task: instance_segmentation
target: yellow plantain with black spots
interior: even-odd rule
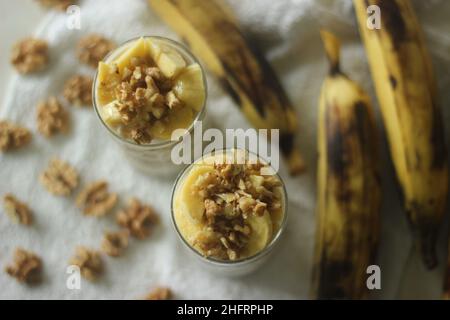
[[[293,108],[274,72],[264,57],[255,50],[244,36],[230,10],[219,0],[148,0],[154,11],[170,26],[174,29],[189,46],[192,51],[220,81],[222,85],[230,94],[251,124],[258,129],[280,129],[280,148],[287,160],[291,174],[297,174],[304,170],[304,163],[300,153],[295,144],[294,137],[297,131],[297,118]]]
[[[340,69],[339,60],[340,42],[334,35],[322,30],[321,35],[330,64],[330,71],[322,87],[319,106],[318,135],[318,151],[319,155],[317,183],[317,213],[316,242],[312,289],[312,297],[319,299],[367,299],[368,289],[366,284],[367,276],[366,271],[368,266],[374,264],[376,259],[379,235],[379,217],[381,190],[378,167],[376,128],[370,99],[360,86],[347,77]]]
[[[409,0],[353,0],[360,27],[360,33],[364,41],[389,142],[391,155],[402,194],[405,210],[416,240],[417,247],[421,252],[424,263],[430,269],[437,265],[436,248],[436,241],[439,228],[442,222],[446,206],[448,189],[448,173],[447,150],[445,144],[442,119],[437,97],[437,88],[430,58],[419,23]],[[367,9],[368,5],[377,5],[381,10],[381,29],[368,29],[367,24]]]

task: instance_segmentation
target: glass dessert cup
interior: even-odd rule
[[[153,36],[145,36],[127,41],[111,52],[100,62],[94,79],[93,90],[93,103],[99,120],[118,144],[131,163],[141,171],[154,175],[164,175],[173,174],[180,168],[172,162],[171,155],[172,148],[186,136],[191,134],[197,122],[203,121],[206,103],[207,87],[204,71],[195,57],[182,44],[166,38]],[[172,138],[172,133],[177,129],[185,129],[184,133]]]
[[[228,257],[219,257],[203,253],[197,245],[199,237],[203,237],[204,230],[214,230],[207,223],[209,218],[204,209],[202,214],[197,210],[199,204],[205,201],[203,197],[197,198],[199,194],[191,195],[196,202],[197,206],[190,202],[186,201],[186,188],[193,184],[197,187],[198,181],[202,181],[205,176],[201,174],[197,175],[199,171],[208,174],[210,169],[205,169],[204,165],[215,167],[210,161],[218,154],[234,154],[235,149],[216,151],[215,155],[207,154],[187,167],[179,174],[173,187],[171,203],[171,213],[173,226],[187,252],[192,256],[206,269],[218,275],[235,277],[253,272],[266,262],[278,244],[287,222],[287,196],[285,186],[278,173],[271,177],[280,183],[275,187],[280,207],[274,211],[267,209],[262,216],[254,217],[248,216],[242,226],[250,226],[251,233],[246,233],[248,239],[245,246],[241,248],[243,253],[233,260],[227,251]],[[259,221],[255,224],[254,220],[262,219],[270,215],[270,239],[265,233],[263,225]],[[267,165],[265,161],[253,155],[260,161]],[[250,153],[242,150],[236,150],[240,152]],[[239,198],[237,203],[242,203]]]

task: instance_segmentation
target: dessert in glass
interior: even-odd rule
[[[186,129],[183,134],[190,134],[196,122],[203,120],[206,97],[206,83],[203,69],[193,55],[179,43],[166,38],[149,36],[130,40],[111,52],[99,65],[94,81],[93,90],[94,107],[100,120],[110,133],[119,143],[132,163],[137,167],[149,173],[163,174],[173,172],[176,167],[171,160],[171,148],[182,140],[183,135],[171,136],[176,129]]]
[[[249,152],[239,149],[220,150],[205,156],[188,166],[179,176],[174,186],[171,203],[172,218],[175,229],[188,251],[195,255],[206,267],[223,275],[241,275],[251,272],[266,261],[280,237],[285,227],[287,219],[286,203],[287,199],[285,188],[281,179],[277,174],[263,175],[261,169],[270,167],[265,161],[254,155],[249,158]]]

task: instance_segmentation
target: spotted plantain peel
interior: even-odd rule
[[[447,201],[448,185],[448,164],[441,113],[437,100],[437,87],[430,58],[419,23],[409,0],[354,0],[354,5],[359,23],[361,35],[364,41],[390,146],[391,156],[402,193],[406,214],[411,224],[418,248],[421,252],[425,265],[431,269],[437,265],[436,248],[437,234],[443,219]],[[367,24],[367,9],[368,5],[377,5],[381,10],[381,29],[368,29]]]
[[[189,46],[192,51],[219,80],[223,86],[230,94],[251,124],[258,129],[280,129],[280,148],[287,161],[291,174],[297,174],[302,172],[304,168],[304,163],[301,155],[295,144],[294,137],[297,131],[297,118],[293,108],[269,63],[252,47],[241,31],[230,9],[218,0],[148,0],[154,12],[158,14],[166,23],[174,29]]]
[[[340,42],[334,35],[322,30],[321,35],[330,64],[330,71],[322,86],[319,107],[318,134],[318,147],[319,159],[317,177],[317,220],[315,257],[312,288],[312,297],[320,299],[366,299],[368,294],[366,269],[375,263],[379,238],[380,182],[378,169],[377,142],[376,128],[370,99],[360,86],[347,77],[341,70],[339,64]]]

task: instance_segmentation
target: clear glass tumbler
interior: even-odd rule
[[[139,144],[131,140],[126,139],[113,129],[108,126],[103,119],[99,110],[100,106],[97,98],[98,76],[98,70],[94,79],[92,92],[94,108],[101,123],[107,130],[111,136],[118,144],[132,165],[143,172],[152,175],[165,176],[173,174],[180,170],[180,166],[173,163],[171,157],[172,148],[182,140],[185,136],[181,136],[175,140],[159,141],[155,140],[148,144]],[[197,63],[201,66],[205,92],[205,103],[194,119],[187,131],[186,135],[191,135],[196,123],[204,120],[207,97],[207,84],[204,69],[194,55],[183,45],[173,40],[167,38],[155,36],[144,36],[143,39],[149,39],[153,42],[176,51],[185,59],[188,65]],[[111,52],[105,57],[104,62],[110,63],[142,37],[138,37],[127,41]]]
[[[188,175],[191,169],[203,159],[208,158],[212,154],[208,154],[199,159],[185,168],[178,176],[173,187],[171,201],[171,214],[173,227],[187,252],[191,256],[204,268],[220,276],[232,277],[236,277],[248,274],[254,271],[263,265],[269,259],[275,248],[278,244],[287,224],[288,213],[287,210],[287,195],[284,183],[279,175],[275,174],[281,183],[283,211],[283,216],[278,230],[273,236],[272,240],[263,250],[252,256],[237,260],[221,260],[203,255],[194,248],[191,245],[183,236],[177,224],[174,206],[177,195],[185,179]],[[221,150],[224,152],[231,152],[235,150]],[[262,162],[266,162],[263,159],[259,158]]]

